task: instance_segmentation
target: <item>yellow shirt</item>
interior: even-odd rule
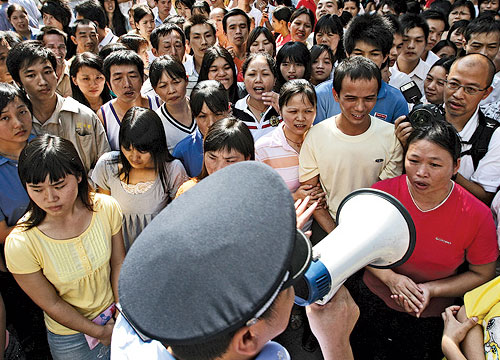
[[[110,261],[112,246],[111,237],[121,231],[122,221],[122,215],[119,205],[112,197],[101,194],[94,194],[94,211],[90,225],[79,237],[63,240],[55,240],[45,235],[36,227],[23,232],[22,227],[16,227],[6,239],[5,252],[8,269],[15,274],[30,274],[42,270],[43,274],[54,287],[61,298],[75,308],[80,314],[89,319],[93,319],[110,306],[114,299],[110,279],[111,268]],[[49,331],[61,335],[69,335],[79,333],[64,326],[44,314],[46,325]]]

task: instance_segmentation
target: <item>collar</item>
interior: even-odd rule
[[[479,123],[479,106],[478,106],[475,111],[474,113],[467,122],[464,127],[459,133],[460,138],[464,141],[469,141],[473,134]],[[470,134],[470,137],[465,135]]]
[[[18,162],[14,160],[4,157],[1,154],[0,157],[0,165],[2,165],[8,162],[9,162],[13,164],[17,164]],[[33,140],[36,136],[32,134],[31,134],[28,139],[28,143]]]
[[[54,111],[47,121],[44,122],[44,124],[40,124],[42,123],[33,115],[33,122],[34,122],[42,126],[45,126],[46,124],[53,123],[58,124],[60,123],[59,118],[59,114],[61,110],[62,112],[65,102],[66,104],[65,98],[56,93],[57,99],[56,106]],[[74,108],[69,110],[70,111],[75,112]]]

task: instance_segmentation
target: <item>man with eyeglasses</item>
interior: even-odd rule
[[[479,107],[480,101],[486,98],[493,91],[491,86],[495,71],[495,66],[489,58],[481,54],[470,54],[456,60],[451,67],[444,90],[444,103],[446,114],[446,120],[454,126],[462,140],[462,150],[459,171],[455,180],[459,184],[465,188],[479,199],[489,206],[500,184],[500,131],[494,120],[485,116]],[[401,117],[396,120],[396,136],[404,145],[413,128],[405,118]],[[482,146],[485,150],[479,158],[474,152]],[[487,132],[491,132],[489,142],[482,140]],[[475,132],[478,128],[482,130],[482,134]]]

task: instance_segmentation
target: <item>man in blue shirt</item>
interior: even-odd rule
[[[376,65],[380,68],[387,59],[392,46],[393,34],[390,26],[387,20],[378,15],[366,15],[357,16],[350,24],[344,36],[344,46],[348,57],[353,56],[362,56],[374,61]],[[400,91],[384,82],[382,83],[375,106],[370,114],[387,122],[394,123],[395,119],[402,115],[408,115],[408,104]],[[339,104],[334,100],[333,93],[333,81],[329,81],[317,86],[316,91],[318,100],[317,105],[317,114],[314,124],[318,123],[341,112]]]

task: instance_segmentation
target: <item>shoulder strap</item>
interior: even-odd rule
[[[500,123],[485,116],[480,112],[479,115],[479,121],[478,126],[471,137],[469,141],[462,142],[464,143],[472,145],[470,149],[461,153],[461,157],[465,155],[471,155],[473,162],[474,170],[476,170],[479,162],[484,157],[488,150],[489,143],[494,132],[500,125]]]

